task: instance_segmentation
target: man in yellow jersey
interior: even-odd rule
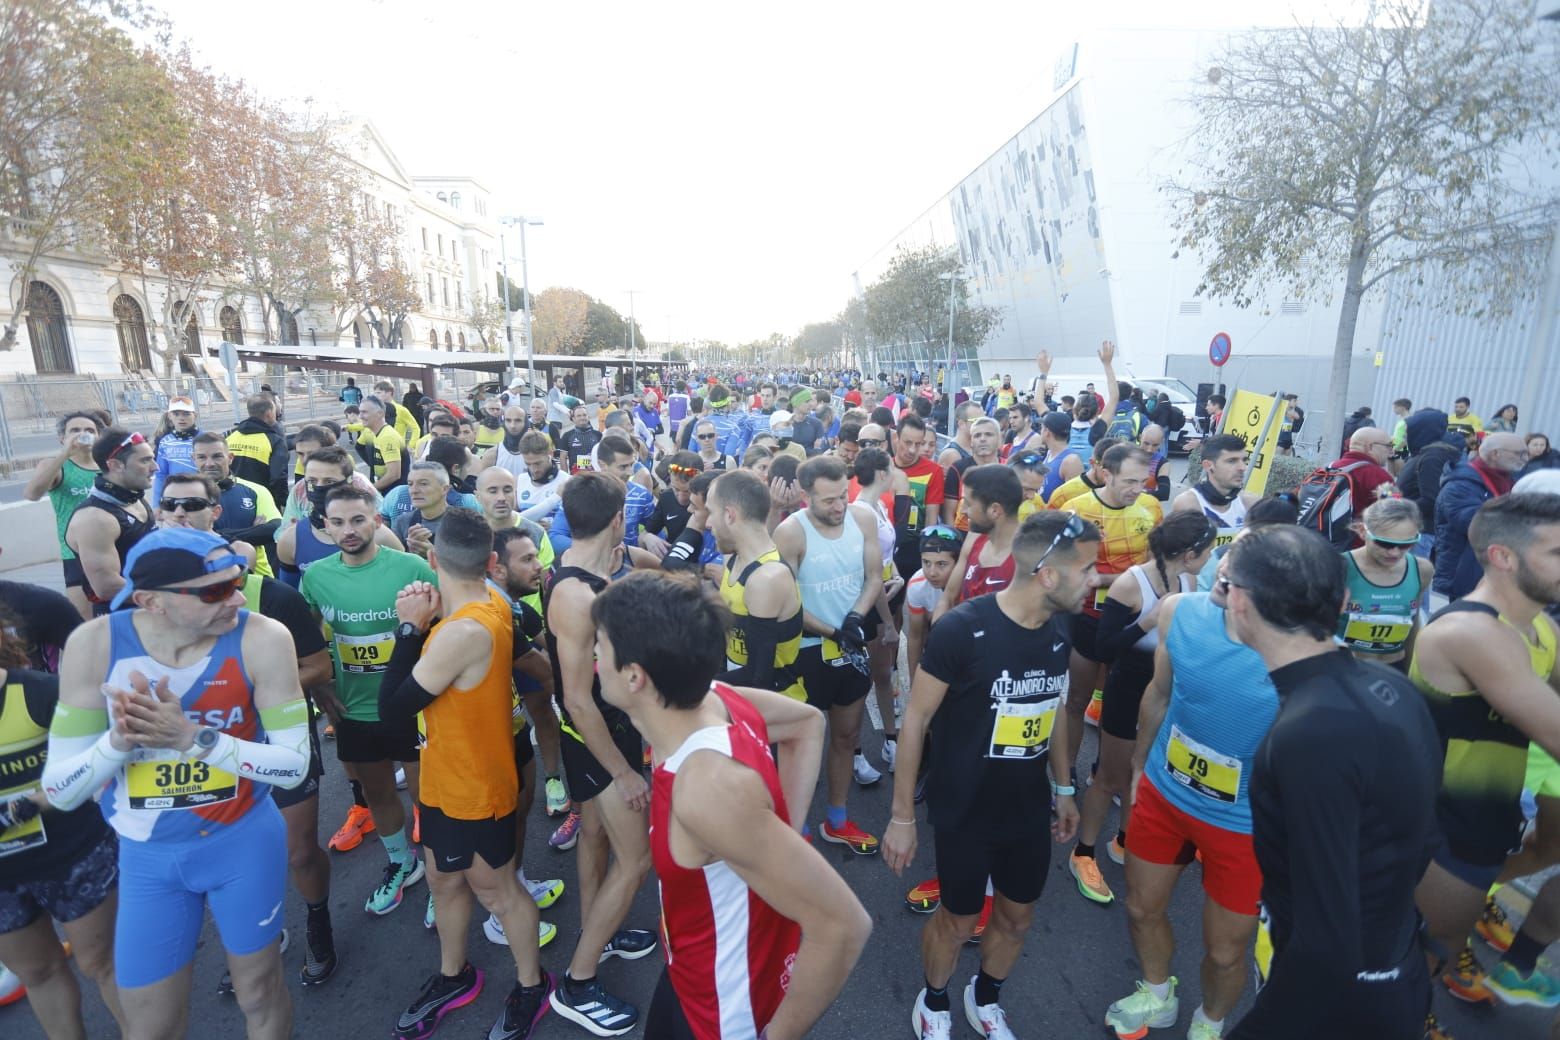
[[[1088,466],[1079,475],[1064,482],[1055,488],[1047,502],[1050,509],[1065,509],[1071,500],[1103,487],[1105,483],[1105,473],[1102,463],[1105,453],[1122,441],[1117,438],[1104,437],[1092,447]]]
[[[707,497],[710,527],[726,560],[719,594],[734,616],[727,638],[727,682],[781,692],[805,702],[805,689],[796,665],[802,633],[802,606],[794,575],[782,560],[766,526],[771,498],[763,481],[749,470],[732,470],[717,476]]]
[[[375,489],[382,494],[405,482],[410,455],[406,441],[400,433],[387,422],[384,404],[376,396],[368,396],[361,405],[360,410],[363,428],[356,438],[356,451],[370,467],[370,473]]]
[[[395,387],[389,380],[382,380],[375,384],[375,394],[383,404],[387,420],[401,436],[409,454],[415,452],[421,439],[421,428],[417,417],[410,408],[395,403]]]
[[[1416,638],[1409,675],[1425,696],[1447,755],[1436,811],[1443,841],[1415,892],[1424,923],[1432,974],[1456,956],[1457,962],[1444,981],[1459,996],[1483,988],[1482,970],[1465,940],[1480,917],[1488,887],[1499,877],[1510,850],[1520,845],[1525,821],[1521,806],[1530,740],[1552,755],[1560,755],[1560,667],[1555,650],[1560,632],[1543,607],[1560,600],[1560,495],[1515,494],[1493,499],[1481,506],[1470,527],[1469,540],[1484,575],[1472,593],[1436,614]]]
[[[1095,645],[1100,612],[1114,577],[1149,558],[1148,535],[1162,520],[1162,507],[1156,498],[1143,492],[1149,471],[1150,456],[1135,445],[1121,442],[1102,454],[1103,486],[1071,499],[1064,508],[1095,524],[1101,530],[1095,593],[1087,599],[1074,627],[1070,696],[1067,702],[1069,761],[1076,761],[1085,715],[1097,725],[1099,706],[1089,695],[1102,688],[1107,661],[1101,657]]]
[[[291,484],[286,441],[281,433],[276,400],[265,394],[259,394],[247,399],[247,416],[226,437],[233,458],[231,469],[234,476],[266,488],[276,502],[285,501]]]

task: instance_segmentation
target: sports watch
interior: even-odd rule
[[[210,752],[216,745],[221,734],[221,730],[208,726],[202,726],[197,729],[191,751],[199,757]]]
[[[403,621],[396,627],[394,635],[397,640],[417,638],[423,634],[418,626],[410,622]]]

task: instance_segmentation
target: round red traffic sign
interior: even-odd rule
[[[1221,368],[1230,359],[1232,348],[1232,342],[1230,336],[1224,332],[1219,332],[1213,337],[1209,347],[1209,357],[1212,364]]]

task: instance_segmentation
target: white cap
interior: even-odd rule
[[[508,389],[516,389],[524,386],[524,380],[517,375],[508,386]]]
[[[771,415],[771,428],[778,427],[791,427],[793,424],[793,413],[782,410],[776,410]]]

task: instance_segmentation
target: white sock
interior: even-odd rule
[[[1168,998],[1170,994],[1170,983],[1168,980],[1164,983],[1158,984],[1149,983],[1145,980],[1144,984],[1155,997],[1157,1000],[1164,1000]]]
[[[1194,1024],[1200,1021],[1212,1027],[1217,1030],[1222,1030],[1223,1019],[1215,1020],[1210,1018],[1206,1013],[1203,1006],[1199,1005],[1194,1014],[1193,1020]]]
[[[516,871],[517,880],[523,889],[529,890],[531,883],[524,874],[523,866]]]
[[[988,878],[986,882],[985,894],[988,898],[994,895],[994,889],[990,878]]]

